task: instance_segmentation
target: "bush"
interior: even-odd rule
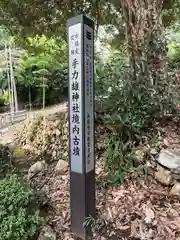
[[[122,76],[125,76],[126,70],[128,66],[127,62],[127,58],[124,54],[119,51],[115,51],[117,52],[112,52],[111,56],[109,58],[106,62],[104,62],[96,56],[95,72],[96,86],[95,90],[97,95],[108,95],[110,89],[115,89],[122,84]]]
[[[108,109],[104,115],[104,119],[105,123],[113,126],[115,132],[120,136],[123,141],[137,140],[137,137],[144,133],[151,124],[155,119],[157,120],[162,117],[167,113],[171,113],[175,110],[175,106],[174,102],[173,93],[168,93],[166,86],[163,87],[160,93],[159,89],[156,89],[156,86],[149,86],[145,83],[143,78],[138,80],[133,81],[133,77],[126,67],[123,74],[119,77],[121,84],[117,85],[115,89],[114,87],[111,92],[108,93]]]
[[[39,211],[36,206],[34,197],[33,192],[16,173],[12,175],[9,175],[4,178],[0,180],[0,240],[26,240],[35,233],[37,225],[40,222]]]
[[[111,66],[108,65],[108,78],[107,82],[112,85],[112,90],[107,93],[106,108],[102,117],[106,126],[109,126],[110,131],[109,135],[114,135],[109,142],[106,153],[106,168],[111,175],[115,175],[116,181],[122,182],[125,173],[129,171],[134,164],[132,148],[138,146],[142,137],[152,125],[153,122],[158,120],[168,113],[172,114],[175,110],[174,97],[173,92],[168,92],[167,84],[162,82],[158,86],[149,84],[145,77],[140,75],[136,79],[126,64],[122,64],[122,60],[119,60],[120,64],[118,65],[118,59],[114,59],[115,63],[111,62]]]
[[[168,45],[169,50],[168,55],[168,61],[171,68],[178,69],[179,71],[180,67],[180,43],[172,43]]]

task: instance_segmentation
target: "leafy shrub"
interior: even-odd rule
[[[131,80],[132,79],[131,74],[127,79],[128,73],[123,74],[125,75],[120,76],[122,80],[122,85],[115,88],[109,94],[108,100],[109,108],[107,112],[104,117],[105,123],[109,124],[113,126],[115,131],[118,133],[122,140],[137,140],[137,137],[147,130],[153,120],[161,118],[164,114],[168,113],[173,112],[175,106],[173,103],[173,99],[171,94],[167,92],[165,86],[163,90],[162,88],[162,93],[158,92],[155,87],[149,87],[140,80],[139,82]],[[125,79],[122,78],[125,76]]]
[[[171,68],[178,69],[179,71],[180,67],[180,43],[172,43],[168,45],[169,52],[168,53],[168,61]]]
[[[26,240],[30,236],[34,235],[37,225],[40,221],[39,212],[35,203],[35,199],[33,195],[33,191],[29,188],[17,174],[12,174],[14,175],[9,175],[4,178],[0,180],[0,240]]]
[[[145,76],[139,75],[137,79],[131,72],[128,66],[120,61],[119,69],[110,68],[112,72],[107,76],[111,76],[112,84],[112,90],[108,92],[108,97],[106,100],[106,110],[103,114],[104,124],[110,126],[111,131],[110,136],[114,135],[115,137],[111,138],[106,150],[106,167],[111,174],[115,177],[115,182],[122,182],[125,173],[129,171],[134,164],[133,155],[131,148],[138,145],[141,138],[154,121],[159,119],[168,113],[172,113],[175,109],[174,98],[173,93],[168,92],[167,84],[162,82],[159,86],[149,84],[146,80]],[[116,68],[118,68],[118,59],[116,59]],[[111,66],[114,66],[113,62]]]
[[[104,62],[96,56],[95,68],[96,90],[96,94],[99,95],[105,95],[107,96],[111,90],[112,89],[114,90],[122,84],[122,76],[124,76],[127,71],[128,66],[127,62],[127,58],[124,54],[119,51],[115,51],[117,52],[112,52],[111,56],[109,58],[106,62]]]

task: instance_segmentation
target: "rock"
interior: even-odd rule
[[[58,129],[57,129],[56,128],[56,132],[55,132],[58,137],[61,133]]]
[[[40,193],[48,195],[49,191],[49,185],[46,185],[46,184],[41,188]]]
[[[144,218],[145,222],[145,223],[149,224],[152,223],[152,222],[155,217],[154,212],[151,208],[147,208],[145,211],[145,220]]]
[[[172,173],[172,174],[174,181],[175,181],[178,182],[176,181],[180,182],[180,175],[178,174]]]
[[[23,149],[29,151],[29,152],[33,152],[34,151],[34,147],[32,145],[28,144],[27,143],[24,147],[23,145]]]
[[[165,169],[162,167],[158,167],[158,170],[159,171],[155,172],[155,179],[164,185],[168,185],[167,186],[172,184],[173,180],[172,175],[170,171]]]
[[[180,152],[173,150],[162,150],[159,156],[158,161],[159,163],[167,168],[168,168],[174,172],[180,174]]]
[[[155,172],[154,167],[149,161],[147,161],[144,169],[145,169],[146,174],[150,176],[154,177]]]
[[[163,141],[164,144],[167,148],[170,144],[167,138],[164,138]]]
[[[54,122],[54,126],[57,127],[59,126],[61,122],[59,121],[61,120],[57,120]]]
[[[170,193],[173,195],[180,196],[180,183],[175,183],[173,187],[172,188]]]
[[[64,152],[63,155],[64,158],[66,159],[68,155],[68,152]]]
[[[68,162],[67,162],[63,160],[59,160],[55,168],[55,172],[60,174],[64,174],[68,169]]]
[[[54,158],[55,158],[57,154],[55,150],[52,152],[53,159]]]
[[[39,236],[38,239],[39,240],[56,240],[57,238],[56,239],[56,234],[50,226],[45,226],[41,231]]]
[[[145,153],[144,152],[142,149],[138,149],[140,150],[136,150],[135,155],[136,158],[139,163],[142,163],[144,160]]]
[[[156,148],[151,148],[150,153],[150,154],[155,156],[156,154],[157,156],[158,152]]]
[[[44,160],[43,161],[39,161],[32,165],[29,169],[28,174],[28,178],[31,178],[35,175],[40,172],[43,172],[45,170],[46,166],[46,164]]]

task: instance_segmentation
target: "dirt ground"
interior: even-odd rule
[[[144,179],[143,177],[136,179],[127,179],[123,185],[118,187],[109,186],[106,190],[103,185],[103,168],[97,163],[96,170],[96,183],[97,217],[97,221],[93,223],[94,233],[93,240],[175,240],[180,240],[180,198],[169,195],[170,189],[161,185],[152,179]],[[61,175],[54,175],[53,167],[45,174],[41,174],[35,177],[32,181],[37,191],[44,193],[45,198],[47,201],[44,209],[47,220],[46,224],[50,225],[56,233],[57,237],[57,240],[71,240],[75,239],[73,235],[70,231],[70,213],[69,190],[69,176],[68,172]]]

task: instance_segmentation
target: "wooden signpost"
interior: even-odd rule
[[[86,219],[90,217],[94,218],[96,213],[95,202],[95,165],[94,142],[94,25],[93,21],[83,15],[79,15],[68,20],[67,24],[68,28],[69,64],[69,151],[70,173],[70,185],[71,219],[71,228],[75,235],[81,239],[85,240],[91,235],[91,231],[90,227],[84,225]]]

